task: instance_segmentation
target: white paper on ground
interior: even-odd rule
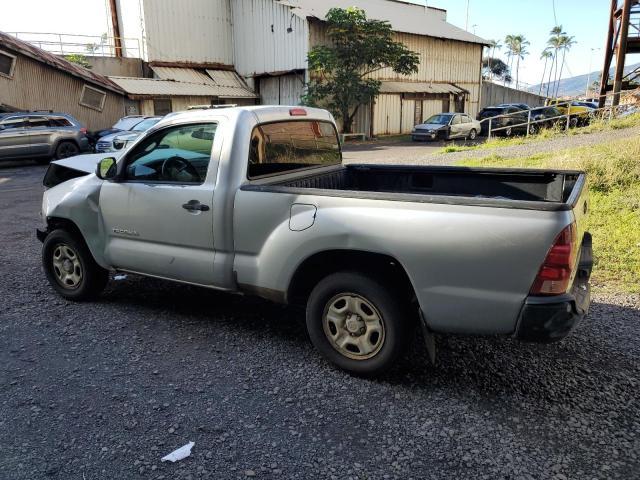
[[[172,452],[161,459],[162,462],[168,461],[175,462],[183,459],[191,455],[191,450],[195,443],[190,441],[189,443]]]

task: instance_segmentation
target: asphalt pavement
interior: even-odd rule
[[[44,166],[14,164],[0,168],[0,479],[241,479],[245,478],[354,479],[638,479],[640,472],[640,298],[631,295],[597,294],[589,317],[567,340],[555,345],[528,345],[506,338],[439,337],[439,364],[430,367],[418,336],[411,350],[394,370],[377,380],[356,379],[327,365],[311,346],[304,328],[302,311],[255,299],[133,276],[113,281],[95,303],[74,304],[57,297],[47,283],[40,265],[40,243],[36,240]],[[161,463],[160,458],[190,441],[196,442],[190,457],[175,463]]]

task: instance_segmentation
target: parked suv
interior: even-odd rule
[[[35,159],[42,163],[46,163],[52,158],[61,159],[76,155],[91,148],[86,134],[87,130],[72,116],[64,113],[42,112],[18,112],[0,114],[0,159],[17,159],[24,158]]]
[[[491,123],[492,134],[497,135],[505,136],[509,137],[517,133],[526,133],[527,129],[526,125],[528,117],[528,113],[521,108],[512,105],[506,106],[492,106],[483,108],[478,115],[478,119],[481,123],[483,135],[487,135],[489,130],[489,124]],[[500,128],[494,133],[493,130]],[[493,117],[493,120],[488,120]]]
[[[136,140],[140,135],[148,130],[161,120],[163,117],[158,116],[156,117],[149,117],[139,122],[129,130],[125,131],[120,131],[104,136],[97,142],[95,150],[99,153],[113,152],[121,150]]]

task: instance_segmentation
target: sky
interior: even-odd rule
[[[554,0],[469,0],[469,30],[486,39],[500,39],[502,44],[507,34],[522,34],[530,41],[529,54],[520,66],[520,80],[530,84],[539,84],[542,77],[544,63],[539,58],[549,36],[549,31],[558,22],[568,34],[574,36],[577,43],[568,55],[563,78],[588,73],[590,64],[594,72],[602,68],[607,29],[608,12],[610,4],[609,0],[555,0],[555,19],[554,14]],[[48,32],[91,35],[98,36],[107,31],[108,20],[105,0],[0,0],[2,7],[0,18],[0,31]],[[426,0],[429,6],[447,9],[448,22],[465,29],[467,12],[467,0]],[[504,47],[499,54],[506,60]],[[425,0],[414,0],[419,3]]]
[[[607,34],[609,10],[611,4],[609,0],[555,0],[555,17],[554,13],[554,0],[469,0],[469,31],[487,39],[501,40],[502,45],[507,34],[522,34],[530,41],[529,54],[521,63],[520,72],[520,80],[533,85],[541,83],[544,63],[539,57],[546,46],[550,30],[557,24],[561,25],[567,34],[575,37],[576,43],[567,55],[563,78],[585,74],[591,71],[601,71],[604,61],[604,49]],[[465,29],[467,13],[467,0],[426,0],[429,6],[446,9],[448,13],[448,22]],[[505,48],[495,55],[506,61]]]

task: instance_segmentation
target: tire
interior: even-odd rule
[[[416,323],[408,307],[401,302],[402,295],[395,295],[392,289],[375,280],[354,272],[339,272],[326,277],[318,283],[311,293],[307,303],[306,319],[307,329],[312,343],[329,362],[350,373],[362,376],[374,376],[384,371],[393,365],[401,354],[407,351],[409,340]],[[338,342],[342,342],[342,347],[338,347]]]
[[[578,127],[579,123],[578,118],[574,118],[576,117],[572,118],[571,118],[569,122],[569,128],[574,128]]]
[[[51,285],[57,293],[68,300],[77,301],[85,301],[96,297],[104,288],[108,281],[109,275],[108,271],[99,266],[95,261],[84,241],[64,230],[58,229],[50,233],[44,240],[42,252],[42,260],[45,273]]]
[[[476,140],[477,136],[477,133],[475,129],[473,129],[469,132],[468,139],[472,141]]]
[[[509,127],[504,130],[504,136],[506,137],[510,137],[514,134],[513,133],[512,127]]]
[[[530,125],[529,128],[529,134],[532,135],[536,135],[539,131],[539,127],[536,125]]]
[[[61,141],[57,146],[55,152],[55,158],[59,160],[60,159],[66,158],[80,154],[80,149],[74,142],[70,141]]]

